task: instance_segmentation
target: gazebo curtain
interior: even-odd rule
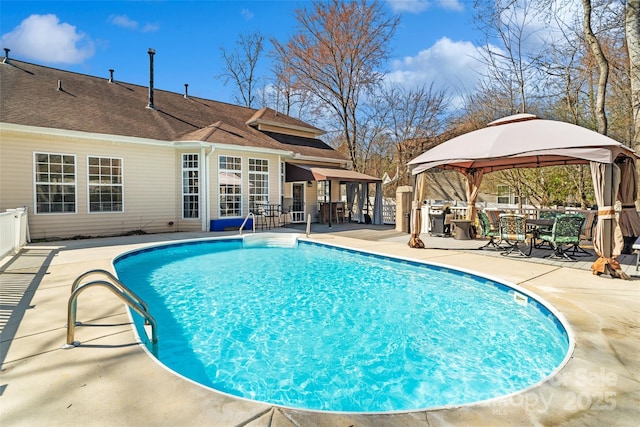
[[[637,198],[637,179],[634,160],[628,157],[617,163],[620,168],[620,188],[618,194],[618,199],[621,203],[622,207],[619,219],[619,226],[624,237],[636,237],[640,236],[640,218],[636,209],[635,202]]]
[[[591,162],[590,165],[596,202],[598,206],[598,218],[593,237],[594,249],[599,258],[592,264],[591,268],[594,274],[607,274],[614,277],[629,278],[621,269],[619,262],[615,259],[621,252],[623,244],[622,235],[618,228],[613,204],[617,196],[617,190],[620,184],[620,169],[615,163],[609,164]]]
[[[483,170],[472,169],[467,172],[466,177],[467,178],[466,185],[466,196],[468,204],[467,213],[467,220],[474,221],[476,216],[476,202],[480,185],[482,181],[483,175]]]
[[[377,181],[376,185],[376,189],[374,202],[373,213],[373,217],[372,221],[374,225],[382,225],[384,222],[383,216],[382,183]]]
[[[422,226],[421,211],[422,202],[426,195],[426,173],[423,172],[416,175],[415,180],[414,198],[413,199],[411,213],[411,237],[408,243],[409,247],[414,248],[425,248],[424,242],[420,238],[420,231]]]
[[[358,191],[358,212],[359,216],[358,223],[365,223],[364,211],[365,203],[366,198],[368,197],[367,192],[367,187],[368,187],[366,183],[360,183]]]
[[[352,182],[348,182],[346,185],[347,210],[349,214],[349,219],[351,219],[351,213],[353,212],[353,208],[354,202],[356,198],[356,194],[358,190],[358,183]]]

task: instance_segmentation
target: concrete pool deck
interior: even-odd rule
[[[401,257],[435,262],[485,273],[521,286],[539,295],[558,309],[568,321],[575,335],[576,346],[572,357],[557,377],[524,393],[470,406],[400,414],[377,415],[335,414],[288,409],[227,396],[202,387],[171,373],[157,363],[137,344],[125,307],[117,297],[102,288],[90,289],[79,298],[77,319],[85,324],[77,327],[75,337],[83,344],[71,350],[60,349],[66,338],[66,310],[71,284],[76,277],[87,270],[98,268],[110,270],[113,257],[125,251],[156,243],[237,233],[176,233],[29,244],[17,256],[5,258],[0,266],[1,294],[0,325],[1,329],[0,426],[67,425],[100,426],[287,426],[431,426],[465,425],[482,426],[516,425],[637,426],[640,413],[640,276],[628,264],[626,270],[635,275],[628,281],[593,276],[589,270],[534,262],[525,259],[498,257],[461,249],[411,249],[407,247],[408,235],[381,232],[380,237],[356,238],[357,232],[342,234],[337,230],[311,234],[314,240]]]

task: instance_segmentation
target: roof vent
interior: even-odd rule
[[[150,60],[150,69],[149,92],[149,96],[147,108],[151,109],[155,109],[154,102],[154,86],[153,88],[154,80],[154,61],[155,49],[149,47],[148,52]]]
[[[113,77],[114,73],[114,69],[109,69],[110,76],[109,79],[109,83],[113,83],[114,81]]]
[[[4,48],[5,53],[5,57],[3,61],[3,63],[8,64],[10,64],[9,54],[10,50],[9,48]]]
[[[61,80],[58,80],[57,89],[59,91],[64,91],[62,87],[62,83]]]
[[[188,98],[188,86],[189,86],[186,82],[184,85],[185,87],[184,98]]]

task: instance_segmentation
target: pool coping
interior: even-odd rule
[[[409,249],[404,242],[366,241],[329,234],[315,235],[311,239],[413,260],[430,260],[449,266],[484,272],[533,292],[549,303],[565,316],[575,334],[576,348],[558,377],[517,396],[466,406],[397,414],[338,414],[290,409],[223,396],[163,372],[136,343],[126,311],[118,299],[104,293],[84,297],[78,307],[79,319],[96,324],[77,332],[86,344],[69,351],[59,350],[65,339],[66,304],[71,282],[77,275],[91,268],[109,267],[113,255],[151,243],[212,236],[208,233],[177,233],[169,235],[139,236],[30,245],[3,270],[13,281],[27,275],[30,280],[23,291],[22,316],[4,326],[2,341],[4,356],[1,375],[0,422],[12,425],[67,425],[70,419],[85,425],[155,425],[187,423],[191,425],[347,425],[381,426],[386,425],[511,425],[517,423],[537,425],[634,425],[640,414],[640,394],[638,346],[640,339],[637,302],[640,296],[640,280],[626,281],[597,277],[585,271],[454,251]],[[32,263],[40,252],[42,267]]]

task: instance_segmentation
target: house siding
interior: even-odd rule
[[[131,144],[106,140],[87,139],[78,137],[48,136],[39,134],[1,131],[0,136],[0,210],[26,206],[29,212],[29,226],[31,239],[43,239],[66,238],[77,236],[105,236],[137,231],[152,233],[176,231],[176,206],[173,201],[177,192],[176,181],[175,148],[156,145]],[[34,156],[36,152],[76,155],[76,213],[35,214],[34,197]],[[123,163],[123,212],[88,213],[87,156],[119,157]]]

